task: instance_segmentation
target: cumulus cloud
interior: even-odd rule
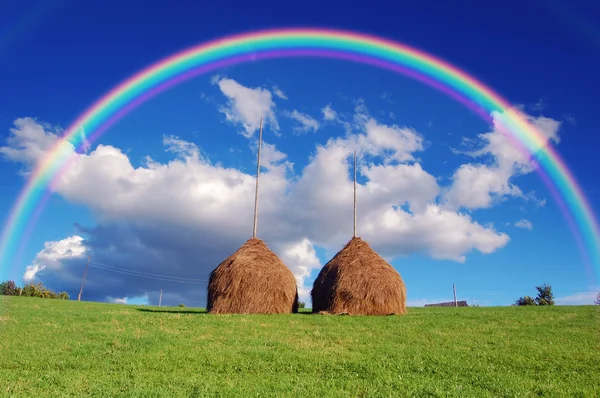
[[[509,138],[504,127],[507,121],[507,113],[492,112],[492,117],[494,122],[492,131],[478,135],[477,140],[465,140],[462,144],[480,147],[475,149],[455,152],[466,154],[474,158],[491,158],[491,161],[484,163],[469,163],[461,165],[454,173],[452,177],[453,183],[445,193],[445,203],[452,208],[465,208],[469,209],[488,208],[510,197],[520,197],[526,199],[536,199],[534,193],[525,193],[512,181],[514,177],[532,172],[536,166],[534,159],[527,153],[522,150]],[[523,117],[539,131],[545,140],[532,149],[534,155],[548,144],[559,142],[559,134],[560,122],[543,116],[536,117],[522,113]]]
[[[80,266],[85,258],[87,252],[86,248],[83,244],[83,237],[75,235],[58,241],[45,242],[44,249],[37,253],[32,263],[27,266],[23,278],[24,282],[28,283],[37,280],[39,276],[48,273],[62,273],[63,269],[63,263],[67,261],[73,261]],[[70,277],[63,274],[62,277]],[[80,270],[83,271],[83,266]]]
[[[195,144],[182,140],[177,137],[173,135],[163,136],[163,144],[167,152],[171,152],[177,155],[182,157],[182,159],[197,159],[201,156],[198,148]]]
[[[92,211],[98,225],[80,228],[77,236],[49,244],[32,262],[27,275],[42,278],[47,285],[78,290],[85,254],[92,255],[92,267],[85,297],[101,300],[148,296],[149,302],[156,302],[161,288],[165,305],[205,305],[208,273],[251,236],[255,177],[233,168],[211,163],[198,146],[174,136],[164,136],[164,149],[174,157],[162,163],[147,157],[144,164],[135,167],[127,155],[113,146],[99,145],[88,153],[73,154],[72,167],[61,175],[53,189],[68,201],[86,206]],[[370,116],[364,104],[358,104],[348,135],[331,139],[316,148],[305,167],[295,173],[287,155],[271,144],[265,143],[263,148],[265,171],[261,173],[258,233],[292,270],[298,282],[301,299],[307,300],[310,289],[307,280],[312,272],[322,266],[316,254],[316,246],[335,253],[352,235],[352,201],[351,156],[355,150],[359,155],[359,171],[365,182],[358,184],[358,233],[388,259],[420,252],[436,258],[464,261],[469,252],[491,253],[507,244],[509,237],[492,226],[479,224],[469,216],[438,204],[442,190],[437,180],[418,163],[416,153],[425,149],[424,140],[418,132],[408,127],[382,124]],[[41,154],[54,133],[41,125],[35,128],[37,140],[13,130],[3,153],[11,153],[12,158],[27,163],[31,153]],[[58,258],[53,266],[45,258]]]
[[[288,98],[284,92],[277,86],[274,86],[273,89],[273,93],[278,97],[281,99],[287,100]]]
[[[561,305],[593,305],[595,300],[598,293],[597,291],[590,291],[586,292],[582,292],[576,293],[572,295],[561,297],[555,299],[556,304]]]
[[[327,121],[332,121],[337,120],[338,116],[337,112],[336,111],[332,109],[331,104],[329,104],[322,108],[321,111],[323,115],[323,119]]]
[[[305,302],[309,300],[310,296],[310,287],[305,285],[305,281],[310,275],[313,270],[322,268],[322,266],[317,256],[316,251],[311,241],[307,237],[295,242],[280,244],[274,247],[275,252],[280,253],[281,259],[290,269],[296,277],[298,289],[299,299]]]
[[[276,105],[269,90],[260,87],[250,88],[243,85],[232,79],[218,76],[213,79],[213,83],[218,85],[222,93],[227,97],[228,101],[226,105],[220,107],[219,111],[225,115],[226,120],[236,125],[240,125],[244,128],[241,133],[246,137],[250,137],[259,129],[261,116],[264,118],[264,126],[269,125],[273,132],[279,132],[279,125],[274,110]]]
[[[294,128],[294,133],[306,133],[311,131],[314,132],[319,128],[319,122],[313,118],[306,114],[300,112],[296,110],[291,111],[293,112],[285,111],[284,115],[296,121],[296,125]]]
[[[26,117],[17,119],[13,122],[13,126],[10,130],[6,146],[0,148],[0,153],[5,159],[22,164],[25,168],[22,173],[27,175],[43,157],[56,144],[61,130],[48,124],[39,122],[35,118]],[[70,155],[75,149],[72,145],[66,144],[64,148],[64,156]]]
[[[533,228],[533,226],[531,222],[525,219],[518,220],[515,224],[516,227],[525,229],[532,230]]]
[[[347,133],[351,135],[350,141],[355,141],[359,148],[362,155],[384,156],[384,163],[396,162],[415,161],[414,153],[425,150],[425,143],[423,137],[414,129],[406,126],[388,125],[380,123],[371,116],[363,100],[358,100],[352,122],[345,125]]]
[[[106,301],[110,303],[119,304],[127,304],[127,297],[119,298],[114,298],[109,296]]]

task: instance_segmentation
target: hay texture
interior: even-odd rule
[[[403,280],[398,272],[380,256],[362,239],[355,237],[324,266],[315,281],[311,293],[312,299],[313,313],[345,314],[354,315],[381,315],[406,314],[406,289]]]
[[[207,311],[214,314],[273,314],[297,312],[298,306],[298,298],[296,280],[293,274],[267,246],[263,241],[257,238],[251,238],[232,255],[223,261],[210,275],[208,288]]]

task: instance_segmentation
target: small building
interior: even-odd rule
[[[447,302],[431,304],[425,304],[425,307],[456,307],[454,306],[463,307],[468,307],[468,305],[466,301],[456,301],[458,302],[450,301],[452,302]]]

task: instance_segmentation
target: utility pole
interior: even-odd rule
[[[356,202],[356,175],[357,171],[356,160],[356,151],[354,151],[354,210],[353,208],[354,214],[354,229],[353,236],[356,237],[357,235],[357,223]]]
[[[455,285],[456,284],[453,284],[454,296],[455,307],[459,306],[457,304],[456,290]]]
[[[159,307],[161,307],[162,297],[162,289],[160,289],[159,303]]]
[[[90,262],[90,255],[88,255],[88,258],[84,273],[83,275],[82,282],[80,290],[78,297],[78,303],[81,299],[82,293],[84,286],[85,281],[88,269]]]
[[[257,174],[256,179],[255,198],[254,219],[253,234],[253,238],[256,238],[257,230],[257,224],[258,202],[258,190],[259,186],[260,164],[260,158],[262,142],[262,123],[263,119],[261,115],[260,123],[259,144],[258,148],[257,163]]]

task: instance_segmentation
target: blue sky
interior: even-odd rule
[[[163,303],[203,305],[206,274],[250,236],[251,180],[255,171],[255,131],[242,126],[256,115],[251,104],[257,101],[279,126],[267,125],[264,136],[273,164],[266,169],[259,232],[294,271],[305,294],[319,270],[351,235],[351,222],[340,195],[352,184],[339,176],[349,175],[340,152],[354,146],[371,154],[360,161],[363,166],[382,166],[377,175],[365,171],[359,178],[359,233],[392,262],[405,280],[411,305],[452,298],[452,283],[456,283],[459,298],[484,305],[507,305],[544,282],[552,285],[561,303],[592,303],[597,287],[584,267],[570,230],[545,186],[534,172],[513,173],[495,163],[507,154],[480,135],[494,130],[466,108],[417,81],[367,66],[332,60],[284,59],[238,65],[185,82],[142,105],[110,129],[85,155],[53,196],[18,263],[0,269],[1,278],[21,278],[29,265],[30,274],[52,287],[77,294],[86,253],[92,253],[96,266],[89,272],[88,299],[155,302],[160,287],[165,291]],[[388,1],[341,7],[334,2],[305,2],[295,7],[279,2],[215,4],[151,2],[82,2],[64,1],[7,1],[0,8],[0,74],[3,78],[0,99],[0,148],[9,148],[0,153],[0,212],[5,218],[25,180],[21,172],[30,169],[57,127],[64,128],[106,91],[143,67],[184,48],[225,35],[269,27],[318,26],[366,32],[409,44],[442,58],[474,75],[546,127],[549,137],[576,176],[596,212],[600,210],[600,197],[594,172],[598,102],[591,88],[600,86],[600,29],[600,11],[593,1],[506,1],[501,8],[466,0],[447,5],[430,1],[398,5]],[[409,200],[411,213],[386,213],[395,201]],[[404,146],[391,148],[378,146],[382,136],[399,138]],[[479,149],[487,148],[483,157],[466,155],[465,137]],[[478,193],[497,197],[491,203],[476,202]],[[381,153],[395,152],[400,161],[389,163]],[[442,214],[427,213],[427,203],[441,207]],[[294,111],[308,118],[304,125],[290,116]],[[322,112],[329,105],[337,116]],[[154,168],[147,164],[147,155],[156,163]]]

